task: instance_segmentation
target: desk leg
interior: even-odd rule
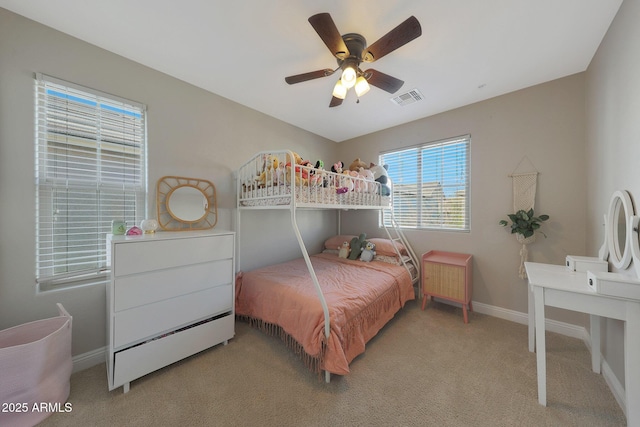
[[[527,285],[528,289],[528,344],[530,352],[535,352],[535,312],[533,292],[531,285]]]
[[[628,426],[635,426],[640,425],[640,394],[640,302],[632,301],[627,301],[627,316],[624,328],[625,352],[624,360],[625,370],[625,381],[626,401],[627,423]]]
[[[592,369],[594,373],[601,373],[601,353],[600,349],[601,343],[601,327],[600,316],[591,314],[590,317],[590,334],[591,342],[592,364]]]
[[[535,285],[533,288],[534,297],[535,319],[536,354],[537,362],[538,401],[541,405],[546,406],[546,354],[545,329],[544,288]]]

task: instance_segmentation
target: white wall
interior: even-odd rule
[[[586,73],[586,119],[587,155],[586,160],[588,197],[587,202],[587,246],[593,253],[603,242],[603,216],[606,212],[611,195],[616,190],[627,190],[631,193],[635,208],[639,213],[640,189],[640,31],[637,20],[640,15],[640,0],[625,0]],[[624,326],[620,321],[603,320],[603,354],[619,381],[624,385],[623,334]]]
[[[220,217],[217,228],[232,227],[235,196],[231,173],[254,152],[276,148],[291,148],[314,159],[331,159],[337,144],[205,91],[4,10],[0,9],[0,216],[4,225],[0,238],[0,329],[58,314],[54,303],[61,302],[74,318],[73,331],[73,355],[82,354],[105,346],[105,290],[103,285],[63,291],[37,294],[34,278],[35,252],[34,221],[34,72],[40,72],[95,89],[144,103],[148,106],[149,184],[149,216],[155,217],[155,183],[164,175],[175,175],[207,179],[216,184]],[[278,235],[275,227],[272,235],[254,234],[254,243],[264,242],[266,247]],[[263,223],[277,223],[279,217],[275,212],[262,216]],[[322,224],[334,225],[333,217],[316,216],[312,219]],[[288,254],[298,245],[292,240],[280,248]]]

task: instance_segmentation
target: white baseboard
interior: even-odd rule
[[[73,368],[72,369],[72,373],[80,372],[81,371],[90,368],[106,361],[106,347],[102,347],[91,351],[78,355],[72,357]]]
[[[480,313],[526,325],[528,325],[528,314],[485,304],[473,301],[472,303],[474,311]],[[547,331],[553,332],[583,340],[590,350],[590,338],[587,330],[583,327],[549,319],[545,320],[545,327]]]

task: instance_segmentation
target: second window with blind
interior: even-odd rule
[[[379,157],[379,164],[388,166],[388,174],[392,184],[393,218],[401,228],[416,229],[428,229],[450,231],[470,231],[469,216],[469,168],[470,134],[459,137],[427,143],[412,147],[382,153]],[[381,215],[381,223],[387,226],[391,225],[391,217],[386,213]]]
[[[125,220],[128,226],[138,225],[146,215],[147,186],[146,177],[146,109],[144,105],[40,74],[36,74],[36,156],[35,160],[36,182],[36,280],[39,290],[48,290],[56,287],[98,283],[105,280],[106,258],[106,235],[111,232],[111,222],[115,219]]]

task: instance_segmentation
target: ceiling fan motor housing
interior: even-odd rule
[[[355,33],[349,33],[342,36],[342,38],[349,51],[349,56],[343,59],[337,59],[338,66],[343,70],[346,62],[346,66],[347,65],[355,63],[356,70],[359,66],[362,61],[362,53],[366,47],[366,39],[362,35]]]

